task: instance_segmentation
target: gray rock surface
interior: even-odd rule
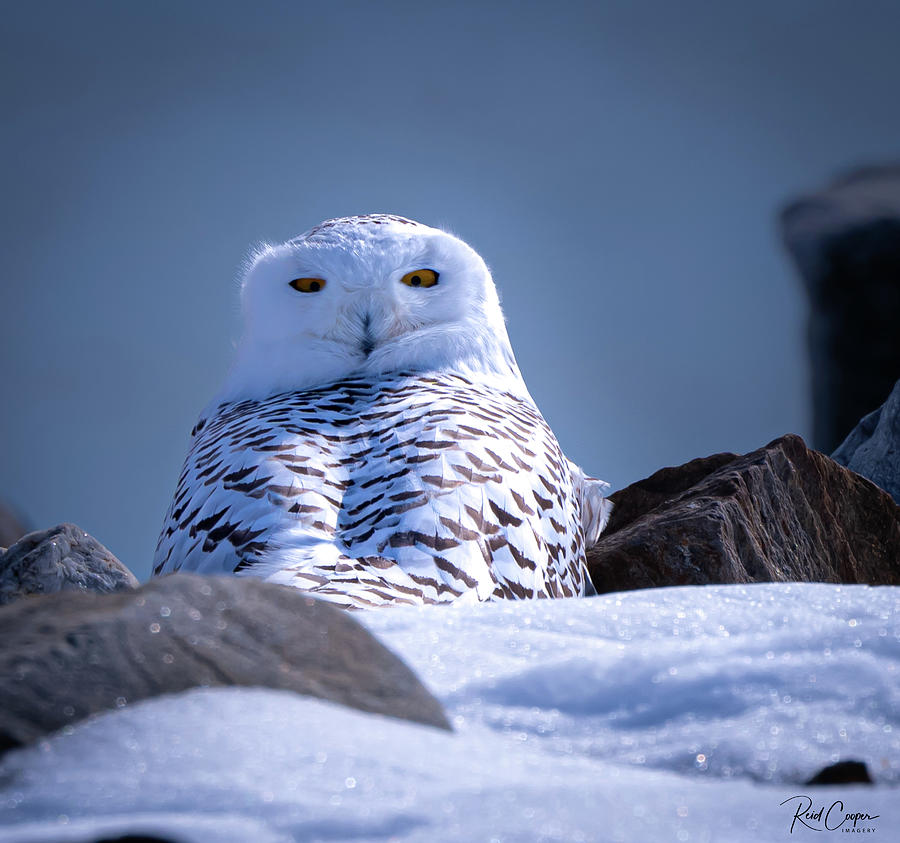
[[[882,406],[861,420],[844,441],[832,455],[832,459],[870,480],[890,494],[896,502],[900,505],[900,380],[898,380],[888,398]]]
[[[884,400],[900,373],[900,165],[859,169],[816,193],[797,200],[783,210],[781,220],[784,239],[803,278],[811,305],[808,331],[813,397],[813,447],[825,453],[832,452],[863,416],[869,414]]]
[[[822,454],[807,448],[800,437],[788,434],[747,455],[719,454],[663,470],[610,496],[615,506],[609,523],[598,544],[588,551],[587,562],[594,585],[599,593],[657,586],[796,581],[900,585],[900,509],[886,492]]]
[[[26,595],[47,594],[64,591],[110,592],[138,587],[140,581],[109,550],[75,524],[63,523],[47,530],[32,532],[24,536],[0,556],[0,605],[9,603]]]
[[[19,746],[99,711],[199,686],[255,686],[290,690],[363,710],[450,729],[441,705],[400,660],[346,612],[291,587],[265,583],[257,579],[177,574],[156,579],[136,590],[107,594],[58,594],[21,600],[0,610],[0,751]]]

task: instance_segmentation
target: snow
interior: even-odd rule
[[[355,616],[408,662],[442,701],[456,730],[453,734],[278,691],[259,689],[201,689],[108,712],[6,756],[0,767],[0,838],[4,841],[82,841],[140,831],[185,841],[373,840],[750,841],[789,839],[794,809],[780,802],[807,793],[817,806],[841,799],[849,811],[867,811],[880,841],[891,840],[900,823],[900,589],[816,584],[768,584],[644,590],[585,599],[375,610]],[[866,761],[878,787],[809,788],[801,783],[826,764],[850,758]],[[816,833],[798,826],[797,838]]]

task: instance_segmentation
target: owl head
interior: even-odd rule
[[[265,244],[255,251],[248,262],[241,288],[243,331],[234,365],[216,401],[258,398],[280,392],[310,388],[350,376],[382,376],[395,372],[454,372],[480,380],[499,380],[506,390],[525,391],[511,348],[496,289],[485,263],[473,249],[450,233],[397,216],[380,214],[335,219],[324,222],[299,237],[279,245]]]

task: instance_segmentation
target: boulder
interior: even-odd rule
[[[886,492],[820,453],[807,448],[799,436],[787,435],[748,455],[719,454],[661,471],[612,495],[613,515],[599,543],[587,553],[592,582],[599,593],[656,586],[779,581],[816,581],[900,585],[900,509]]]
[[[832,459],[870,480],[890,494],[896,502],[900,504],[900,380],[898,380],[887,400],[881,407],[862,419],[839,447],[832,455]]]
[[[792,203],[781,212],[783,238],[803,278],[811,305],[808,329],[813,399],[813,446],[826,453],[832,452],[862,417],[873,411],[881,403],[900,374],[900,178],[900,165],[863,168],[847,175],[827,187]]]
[[[826,786],[842,784],[874,784],[865,762],[855,760],[847,760],[832,764],[823,768],[807,781],[806,785],[822,785]]]
[[[133,834],[118,835],[115,837],[91,838],[85,843],[178,843],[170,838],[164,838],[156,836],[150,836],[143,834],[137,833]]]
[[[367,711],[449,729],[442,707],[406,665],[345,611],[298,590],[249,578],[176,574],[154,580],[136,590],[108,594],[68,593],[29,598],[0,609],[0,750],[16,747],[100,711],[199,686],[259,686],[293,691]]]
[[[33,594],[46,594],[65,591],[111,592],[138,587],[140,581],[109,550],[74,524],[64,523],[47,530],[32,532],[21,538],[0,556],[0,605],[9,603],[23,596]]]

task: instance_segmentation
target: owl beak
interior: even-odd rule
[[[363,328],[363,336],[360,347],[364,355],[368,358],[374,348],[376,343],[371,330],[371,314],[367,312],[364,314],[362,322]]]

